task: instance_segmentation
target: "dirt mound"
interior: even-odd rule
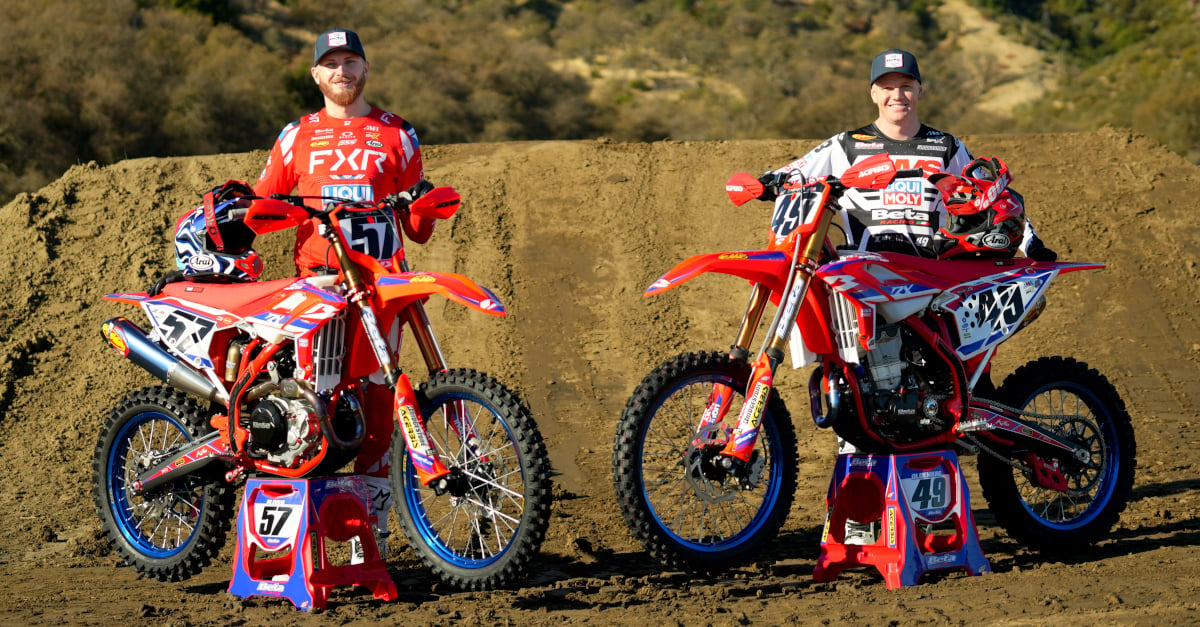
[[[425,149],[430,179],[460,189],[465,207],[424,246],[409,246],[416,268],[460,272],[496,290],[512,314],[499,321],[435,301],[430,311],[451,364],[489,370],[523,393],[546,435],[557,474],[555,515],[538,571],[525,588],[485,594],[451,593],[433,584],[402,545],[393,548],[391,567],[402,592],[400,602],[381,604],[355,590],[336,594],[327,613],[340,621],[518,622],[529,625],[587,622],[747,623],[927,621],[1192,624],[1197,612],[1197,513],[1200,424],[1200,274],[1195,203],[1200,196],[1200,172],[1183,159],[1131,132],[1108,129],[1086,134],[964,137],[977,155],[1004,157],[1044,239],[1066,259],[1106,262],[1107,271],[1073,274],[1056,284],[1044,317],[1007,344],[996,366],[1001,374],[1038,355],[1072,355],[1105,372],[1123,394],[1135,422],[1140,456],[1135,495],[1112,540],[1074,560],[1046,563],[1008,539],[976,500],[981,535],[995,574],[977,578],[950,575],[933,584],[888,593],[874,572],[849,572],[831,585],[811,582],[832,453],[832,435],[811,427],[798,373],[785,372],[783,391],[801,434],[802,479],[796,507],[769,560],[715,580],[662,572],[648,562],[625,528],[612,496],[610,469],[613,429],[627,395],[649,369],[679,351],[728,347],[746,300],[743,281],[712,277],[647,301],[641,291],[658,275],[692,253],[762,248],[769,207],[757,203],[736,210],[724,198],[722,183],[734,171],[760,172],[806,153],[813,140],[626,144],[592,141],[430,146]],[[79,165],[36,194],[22,194],[0,211],[0,477],[0,586],[0,623],[317,623],[284,603],[238,602],[223,593],[229,579],[228,561],[181,585],[143,581],[105,552],[90,498],[92,447],[106,411],[129,390],[155,381],[112,353],[97,336],[100,322],[117,314],[141,319],[135,310],[100,300],[105,293],[143,289],[172,264],[168,236],[178,215],[197,204],[200,192],[229,178],[253,179],[266,156],[260,153],[126,161],[111,166]],[[269,236],[260,243],[272,277],[290,270],[287,237]]]

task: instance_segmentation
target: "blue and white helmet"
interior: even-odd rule
[[[251,248],[256,235],[241,221],[245,211],[239,211],[240,199],[234,198],[215,204],[213,213],[216,217],[218,238],[212,237],[207,226],[205,207],[201,206],[181,217],[177,223],[174,241],[177,266],[188,280],[211,282],[255,282],[261,274],[263,266],[260,255]]]

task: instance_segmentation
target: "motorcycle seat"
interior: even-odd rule
[[[249,283],[225,284],[186,281],[168,284],[163,290],[163,295],[173,297],[227,311],[233,311],[267,296],[278,293],[290,284],[302,280],[295,278],[282,279]]]
[[[995,274],[1024,268],[1033,264],[1035,260],[1023,257],[1007,259],[964,259],[940,260],[896,253],[877,253],[896,264],[912,268],[933,279],[943,289],[970,282]]]

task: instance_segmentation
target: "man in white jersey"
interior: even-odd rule
[[[847,240],[841,250],[900,253],[936,258],[940,244],[935,234],[946,224],[947,213],[940,191],[928,180],[928,176],[941,172],[958,175],[974,160],[965,145],[956,137],[925,125],[919,120],[918,105],[924,90],[916,57],[907,51],[892,48],[876,56],[871,65],[870,96],[879,111],[875,121],[865,126],[840,133],[826,140],[803,157],[779,169],[767,172],[761,179],[764,183],[810,180],[826,176],[840,176],[853,164],[864,158],[882,153],[889,154],[898,169],[921,168],[927,178],[898,179],[883,190],[849,189],[840,201],[842,224]],[[1020,249],[1025,255],[1040,260],[1054,260],[1058,256],[1042,244],[1030,222],[1026,221]],[[862,522],[847,520],[845,544],[872,544],[878,531],[878,521]],[[839,437],[839,454],[855,453],[858,449]],[[763,197],[768,200],[774,186],[768,185]],[[990,386],[990,380],[985,376],[977,387]]]

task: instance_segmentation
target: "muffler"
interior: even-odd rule
[[[101,331],[103,338],[114,350],[172,387],[206,400],[224,402],[224,392],[201,374],[175,356],[171,355],[158,344],[150,340],[144,331],[135,324],[123,317],[116,317],[102,323]]]

